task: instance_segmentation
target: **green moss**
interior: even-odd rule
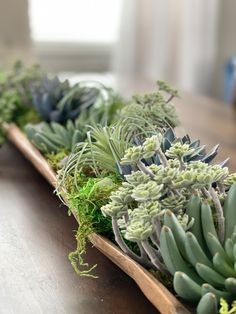
[[[28,109],[30,108],[25,109],[27,108],[23,109],[16,115],[15,121],[20,128],[22,129],[25,125],[29,123],[36,124],[40,122],[41,120],[40,116],[38,114],[35,109],[32,108]]]
[[[96,266],[89,267],[89,265],[84,262],[83,256],[86,252],[86,244],[88,236],[95,232],[105,236],[110,239],[114,240],[110,218],[102,215],[100,208],[107,203],[111,192],[119,187],[120,183],[120,179],[113,175],[102,178],[87,177],[83,174],[80,174],[77,178],[77,184],[79,187],[79,192],[74,185],[74,178],[70,177],[67,181],[67,191],[69,191],[66,196],[69,204],[69,213],[74,210],[78,214],[80,225],[76,235],[77,243],[76,251],[69,254],[70,261],[76,272],[81,275],[95,277],[90,273]]]
[[[68,152],[64,151],[66,150],[61,150],[61,151],[57,153],[53,153],[47,154],[45,156],[48,162],[52,168],[53,170],[57,172],[60,168],[59,165],[62,160],[68,155]]]

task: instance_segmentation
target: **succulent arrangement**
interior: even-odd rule
[[[111,89],[94,82],[81,82],[71,87],[68,81],[62,82],[56,77],[52,78],[37,67],[26,69],[18,63],[11,74],[0,76],[0,124],[15,122],[23,128],[28,138],[57,171],[58,184],[57,191],[60,198],[66,197],[70,212],[76,212],[80,218],[80,226],[76,236],[78,243],[75,251],[68,256],[76,272],[85,276],[93,276],[93,268],[83,261],[86,250],[86,239],[93,231],[105,236],[118,245],[125,254],[155,274],[164,284],[173,282],[173,288],[178,296],[195,307],[198,314],[235,313],[236,283],[236,173],[229,173],[227,166],[228,159],[218,164],[212,163],[218,152],[219,144],[209,150],[197,140],[192,141],[188,135],[181,137],[176,136],[175,127],[180,124],[172,101],[179,93],[163,81],[157,81],[158,88],[157,92],[134,96],[131,102],[126,102]]]

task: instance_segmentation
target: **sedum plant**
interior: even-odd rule
[[[128,105],[124,107],[121,111],[121,117],[124,118],[130,117],[130,122],[134,128],[138,124],[143,128],[151,127],[159,130],[164,128],[175,127],[180,124],[175,108],[171,102],[175,97],[178,97],[178,92],[174,89],[169,86],[166,82],[161,81],[157,81],[158,88],[157,92],[150,93],[143,95],[137,95],[133,97],[133,101]]]
[[[119,189],[111,194],[109,203],[101,208],[103,215],[111,217],[113,229],[116,241],[123,251],[131,257],[146,266],[148,264],[163,273],[167,272],[161,256],[160,243],[160,235],[166,210],[169,210],[175,214],[183,230],[187,230],[193,226],[194,220],[186,211],[186,206],[193,192],[198,192],[201,197],[209,199],[216,210],[216,219],[219,226],[219,236],[221,240],[224,235],[224,228],[222,212],[222,208],[220,200],[224,199],[224,192],[222,189],[223,182],[228,176],[228,169],[219,165],[209,165],[201,161],[193,161],[188,163],[183,159],[191,155],[195,150],[187,144],[175,143],[164,154],[161,147],[163,136],[160,134],[147,139],[142,145],[129,148],[122,159],[120,164],[127,165],[131,165],[134,171],[130,174],[125,176],[125,180]],[[135,242],[139,247],[140,251],[140,255],[134,254],[126,245],[124,239]],[[161,163],[148,166],[143,163],[143,158],[151,158],[157,154]],[[222,190],[219,193],[212,187],[214,183]],[[169,161],[166,156],[170,157]]]

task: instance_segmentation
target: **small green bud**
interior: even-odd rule
[[[194,152],[194,149],[192,148],[187,144],[183,144],[179,142],[178,142],[174,144],[164,153],[168,156],[168,157],[173,159],[174,158],[182,159],[183,158],[190,155]]]
[[[163,185],[159,185],[154,181],[150,181],[147,183],[138,185],[138,186],[133,189],[132,197],[137,201],[141,202],[146,201],[153,201],[157,200],[161,197],[162,193]]]
[[[104,216],[107,216],[114,217],[123,215],[126,211],[127,210],[126,207],[121,204],[118,204],[114,202],[111,202],[101,207],[101,210]]]
[[[161,133],[154,135],[151,137],[146,139],[146,140],[143,144],[143,157],[145,158],[149,158],[153,157],[155,153],[159,150],[163,139],[163,137]]]
[[[142,147],[140,146],[134,146],[132,147],[127,149],[124,156],[121,160],[121,164],[124,165],[128,165],[137,163],[138,161],[142,159]]]
[[[143,241],[147,239],[153,232],[153,227],[151,221],[147,221],[147,220],[140,217],[135,218],[131,219],[131,220],[126,229],[126,231],[124,235],[127,240],[135,242]]]

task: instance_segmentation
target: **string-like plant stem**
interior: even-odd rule
[[[166,270],[164,266],[160,261],[157,255],[152,247],[147,240],[143,241],[141,243],[143,247],[150,259],[153,265],[159,270],[163,273],[166,273]]]
[[[146,253],[145,255],[143,254],[140,256],[136,255],[127,245],[121,235],[120,230],[117,221],[118,220],[114,217],[112,217],[112,223],[113,231],[115,236],[115,240],[124,253],[126,254],[137,262],[145,266],[146,266],[150,267],[151,265],[147,258]]]
[[[151,177],[153,180],[154,176],[154,175],[152,171],[145,166],[143,162],[139,161],[137,163],[137,168],[138,166],[139,170]]]

